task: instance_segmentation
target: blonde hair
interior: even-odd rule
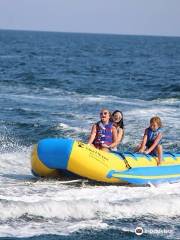
[[[150,120],[150,124],[154,123],[154,122],[158,124],[158,127],[162,127],[162,122],[160,118],[161,117],[156,116],[154,118],[153,116]]]

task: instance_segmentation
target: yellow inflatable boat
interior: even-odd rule
[[[36,176],[46,177],[59,175],[59,170],[66,170],[85,178],[97,181],[111,183],[118,183],[126,182],[134,184],[142,184],[180,181],[180,153],[165,152],[163,156],[163,161],[161,165],[157,167],[156,157],[140,153],[136,153],[126,152],[122,153],[118,152],[104,152],[84,143],[70,139],[57,138],[59,139],[48,138],[40,141],[33,149],[31,161],[32,173]]]

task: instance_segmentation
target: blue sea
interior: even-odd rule
[[[99,120],[99,111],[104,107],[112,111],[118,109],[124,112],[125,134],[122,144],[118,147],[120,151],[133,150],[140,141],[151,117],[157,115],[161,117],[164,128],[163,146],[166,151],[180,152],[180,38],[170,37],[137,36],[94,34],[17,31],[12,31],[0,30],[0,37],[0,239],[44,240],[111,239],[180,239],[180,183],[155,185],[145,187],[125,185],[118,186],[92,183],[88,181],[68,182],[55,179],[36,179],[31,173],[31,166],[30,162],[32,147],[41,139],[49,137],[68,137],[86,142],[90,132],[92,124]],[[141,236],[136,235],[135,230],[138,226],[144,230]]]

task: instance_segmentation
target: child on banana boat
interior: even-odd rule
[[[144,135],[141,143],[137,150],[141,153],[149,154],[157,156],[157,165],[161,165],[160,164],[162,160],[163,153],[162,140],[162,124],[161,120],[157,115],[156,117],[152,117],[150,120],[150,125],[149,127],[145,129]]]

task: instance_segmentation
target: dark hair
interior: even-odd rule
[[[122,115],[122,119],[117,123],[120,128],[124,129],[123,115],[123,113],[121,111],[117,110],[115,110],[112,114],[113,117],[116,113],[120,113]]]

